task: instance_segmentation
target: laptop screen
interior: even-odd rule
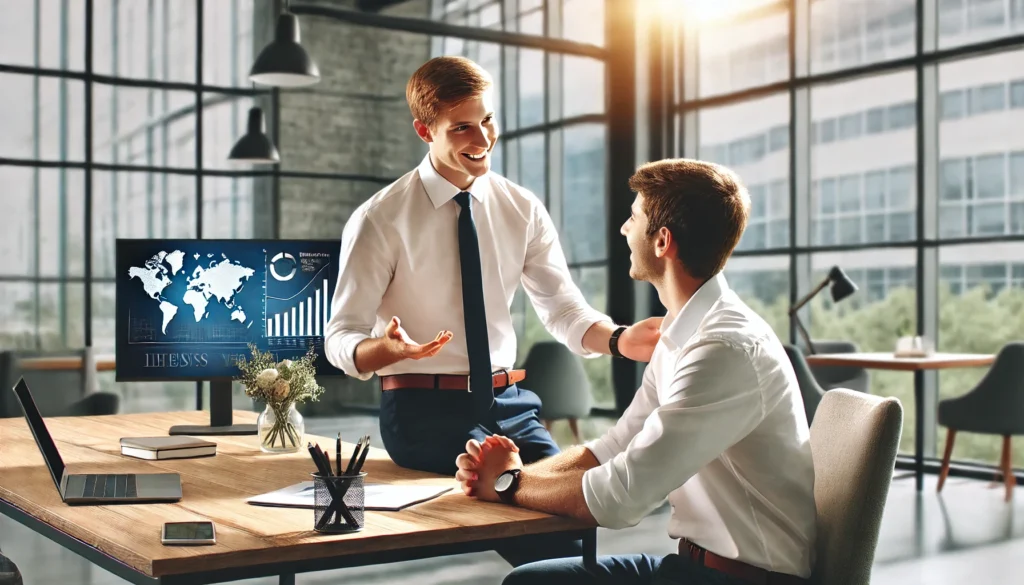
[[[59,492],[65,467],[54,442],[45,425],[42,417],[25,381],[22,377],[14,388],[14,391],[20,402],[30,429],[40,449]]]

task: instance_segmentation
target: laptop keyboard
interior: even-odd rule
[[[90,498],[137,498],[136,475],[110,475],[88,474],[86,480],[83,497]]]

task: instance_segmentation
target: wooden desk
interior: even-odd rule
[[[935,353],[927,357],[896,357],[891,353],[876,352],[878,353],[853,353],[815,354],[806,356],[807,362],[812,365],[825,366],[842,366],[892,370],[911,371],[964,367],[987,366],[994,362],[994,355],[984,354]]]
[[[69,506],[63,503],[23,418],[0,419],[0,511],[128,581],[138,584],[212,583],[280,574],[281,584],[294,584],[294,573],[391,562],[494,549],[521,536],[557,532],[583,539],[587,558],[592,561],[596,552],[596,529],[578,521],[499,504],[485,503],[463,495],[455,479],[398,468],[382,449],[372,449],[364,467],[370,483],[453,485],[452,492],[398,512],[366,512],[364,530],[355,534],[327,535],[313,531],[313,510],[259,507],[246,504],[244,499],[309,479],[313,464],[307,452],[285,455],[262,454],[253,436],[205,437],[219,443],[216,457],[163,461],[146,461],[120,456],[119,437],[164,435],[172,424],[205,424],[208,412],[188,412],[46,419],[47,425],[70,472],[93,473],[180,472],[184,497],[179,503],[90,506]],[[163,522],[208,519],[215,522],[218,542],[214,546],[178,547],[161,545],[160,534]],[[255,412],[235,411],[234,418],[241,422],[255,422]],[[311,437],[327,448],[334,457],[334,439]],[[349,454],[354,445],[344,447]]]
[[[53,357],[23,358],[18,361],[19,367],[24,370],[45,370],[49,371],[60,370],[77,370],[83,367],[82,361],[81,357],[71,356]],[[114,354],[100,354],[95,356],[96,368],[97,371],[114,371],[116,366]]]
[[[895,357],[890,351],[876,353],[850,353],[814,354],[806,356],[807,364],[819,366],[841,366],[902,371],[910,371],[914,372],[915,439],[914,472],[917,492],[923,489],[923,478],[924,406],[924,371],[931,370],[966,367],[982,367],[989,366],[994,362],[995,356],[988,354],[935,353],[926,357]]]

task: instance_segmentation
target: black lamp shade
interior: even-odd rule
[[[829,279],[831,282],[831,296],[834,302],[838,302],[848,297],[858,290],[857,286],[842,270],[839,266],[834,266],[829,273]]]
[[[275,40],[262,50],[250,70],[249,78],[253,82],[276,87],[300,87],[315,84],[320,80],[320,74],[317,66],[299,43],[300,37],[299,23],[295,14],[283,13],[277,19]]]
[[[254,107],[249,110],[248,129],[246,134],[240,138],[231,151],[228,158],[237,162],[275,164],[281,161],[277,150],[271,140],[266,136],[264,128],[264,118],[261,108]]]

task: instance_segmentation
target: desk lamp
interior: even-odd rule
[[[806,344],[810,354],[816,353],[813,345],[807,332],[799,319],[798,311],[818,293],[831,283],[831,297],[834,302],[838,302],[848,297],[859,289],[856,285],[842,270],[839,266],[833,266],[823,281],[815,288],[800,300],[789,311],[790,317],[795,320],[798,329]]]

